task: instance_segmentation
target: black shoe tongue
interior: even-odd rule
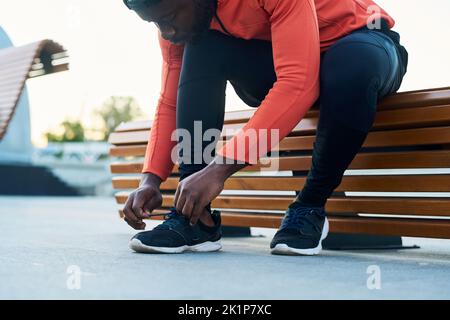
[[[183,216],[175,212],[172,212],[166,216],[166,220],[165,221],[154,228],[156,230],[168,230],[176,226],[177,225],[183,224],[187,224],[188,223],[187,219]]]

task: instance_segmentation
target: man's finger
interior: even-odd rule
[[[125,215],[131,223],[132,222],[136,223],[139,221],[132,211],[132,207],[134,199],[134,195],[132,193],[128,198],[125,204],[123,211]]]
[[[135,215],[138,219],[143,219],[148,218],[148,215],[144,212],[145,198],[141,195],[141,197],[138,193],[137,195],[134,199],[132,207],[132,209]]]
[[[132,211],[128,208],[124,208],[123,211],[127,220],[125,221],[128,221],[134,225],[136,225],[141,221],[139,220],[138,220]]]
[[[191,199],[193,198],[190,198],[186,199],[185,203],[182,209],[182,214],[188,219],[190,219],[191,216],[194,208],[195,202]]]
[[[145,203],[143,209],[147,216],[154,210],[161,206],[161,203],[159,197],[152,197],[150,200]]]
[[[180,213],[182,214],[184,212],[182,211],[186,200],[185,193],[183,193],[185,192],[181,193],[176,204],[175,205],[176,210]]]
[[[190,224],[193,225],[197,224],[197,223],[199,219],[203,213],[205,209],[205,206],[200,204],[196,204],[193,210],[192,214],[190,218]]]
[[[133,229],[138,230],[144,230],[146,226],[146,224],[144,222],[138,223],[131,222],[130,220],[125,217],[124,216],[124,220],[128,223],[126,224],[130,225]]]
[[[174,206],[176,207],[178,202],[181,191],[180,184],[178,184],[175,194],[174,199]]]

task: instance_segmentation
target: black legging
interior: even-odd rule
[[[383,31],[362,28],[341,39],[321,55],[320,88],[320,114],[312,157],[312,165],[303,189],[299,192],[296,200],[308,206],[324,206],[326,201],[341,182],[344,173],[361,147],[373,124],[379,99],[398,90],[406,70],[408,57],[406,50],[399,43],[399,37],[397,33],[387,30],[383,22]],[[192,135],[194,131],[194,121],[202,121],[202,131],[212,128],[222,130],[224,120],[226,82],[230,81],[237,93],[246,104],[253,107],[258,107],[277,79],[274,68],[271,42],[260,40],[246,40],[234,38],[210,29],[197,44],[187,44],[184,53],[177,100],[177,129],[187,129]],[[186,164],[180,161],[180,181],[208,164]],[[205,141],[201,150],[191,150],[191,155],[201,152],[209,142]]]

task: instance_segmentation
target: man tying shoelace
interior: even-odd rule
[[[286,210],[286,214],[270,245],[272,254],[314,255],[319,253],[329,228],[325,210],[326,201],[341,182],[344,172],[360,149],[373,125],[378,100],[397,91],[407,70],[408,53],[400,43],[400,35],[392,30],[395,20],[372,0],[123,0],[142,20],[156,23],[163,60],[162,88],[147,148],[140,187],[130,194],[124,208],[125,221],[136,230],[146,229],[143,220],[151,216],[151,212],[162,205],[161,183],[167,179],[174,167],[173,150],[184,142],[178,153],[180,179],[172,209],[167,212],[164,222],[153,230],[140,232],[131,239],[129,247],[138,252],[180,253],[187,251],[203,252],[221,250],[220,211],[211,209],[211,202],[222,192],[225,182],[230,176],[249,165],[255,164],[280,141],[290,133],[315,103],[320,104],[320,114],[311,166],[304,186]],[[245,104],[258,109],[245,126],[217,151],[210,147],[211,138],[186,144],[185,131],[192,140],[199,129],[201,138],[210,130],[222,131],[224,121],[226,84],[228,80]],[[250,132],[256,132],[254,141],[241,145]],[[263,138],[258,134],[264,130],[277,133]],[[178,142],[171,139],[173,132],[177,132]],[[204,156],[211,149],[209,160]]]

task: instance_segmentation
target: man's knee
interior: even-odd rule
[[[377,103],[381,80],[378,74],[371,73],[364,70],[352,72],[351,71],[340,79],[331,76],[323,75],[321,82],[321,107],[320,105],[321,114],[326,113],[328,118],[332,120],[336,120],[353,128],[363,131],[368,132],[372,126],[376,112]]]
[[[189,43],[185,45],[183,57],[183,62],[180,81],[179,85],[182,86],[185,82],[189,82],[193,79],[200,79],[206,77],[215,77],[224,75],[224,64],[226,60],[224,46],[226,44],[222,43],[219,35],[211,29],[203,34],[201,38],[195,43]]]
[[[224,52],[223,48],[227,46],[227,37],[221,33],[217,31],[213,30],[207,30],[194,42],[190,42],[185,44],[185,50],[206,55],[219,54]]]

